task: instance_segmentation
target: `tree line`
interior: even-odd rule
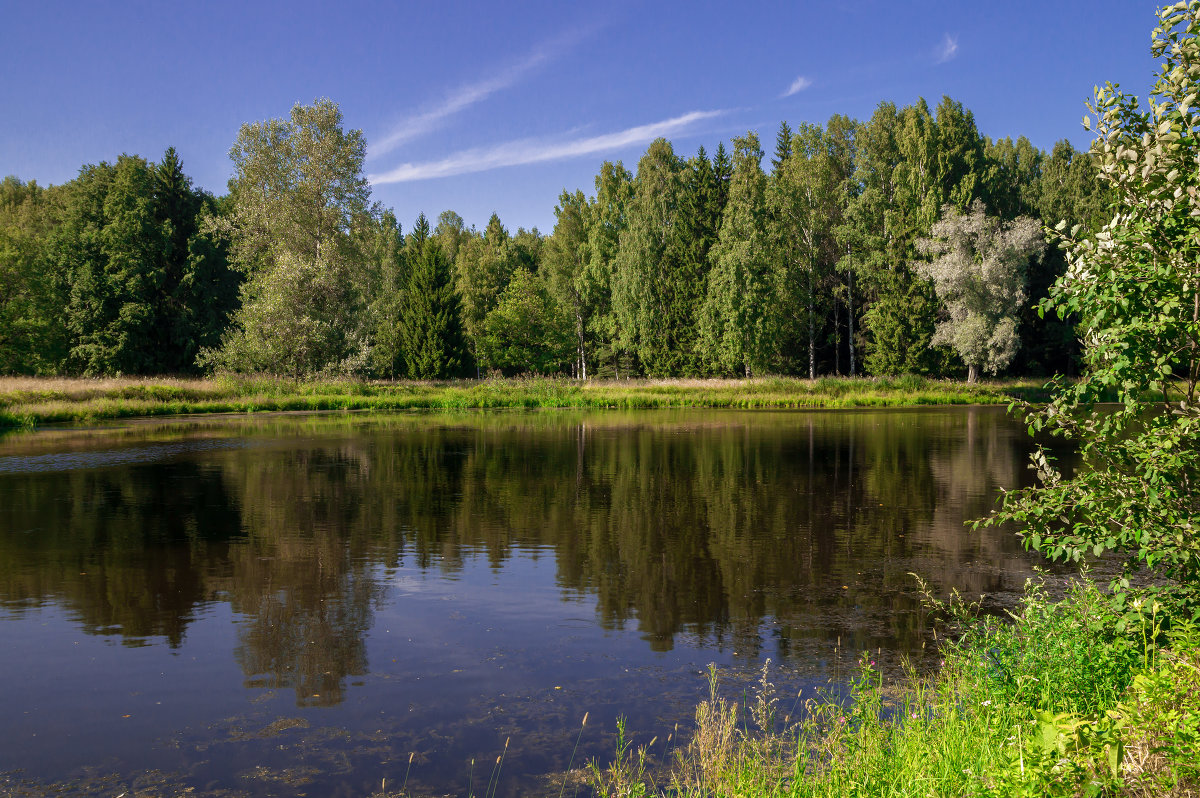
[[[495,213],[481,232],[447,209],[432,223],[422,213],[406,233],[392,211],[372,201],[363,168],[367,144],[330,99],[294,107],[288,118],[243,125],[230,154],[235,170],[224,197],[194,188],[173,148],[157,164],[133,155],[84,167],[72,182],[46,188],[8,176],[0,185],[0,373],[107,375],[219,371],[425,379],[505,373],[567,374],[575,377],[920,374],[976,378],[982,373],[1069,374],[1078,355],[1072,320],[1041,319],[1033,307],[1067,266],[1060,251],[1043,249],[1042,228],[1060,222],[1096,229],[1109,202],[1092,157],[1062,140],[1047,154],[1024,138],[992,140],[979,132],[970,110],[947,97],[937,106],[881,103],[866,122],[835,114],[824,124],[780,125],[770,159],[754,131],[685,158],[665,138],[653,141],[632,172],[619,161],[600,164],[593,193],[562,191],[552,233],[506,228]]]

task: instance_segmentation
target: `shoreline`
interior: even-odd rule
[[[105,420],[223,414],[254,414],[268,412],[447,410],[502,409],[618,409],[721,408],[774,410],[867,408],[1005,404],[1017,401],[1039,401],[1048,395],[1043,380],[1027,379],[970,383],[913,377],[826,377],[812,380],[789,377],[766,377],[737,380],[711,379],[574,380],[562,378],[522,378],[438,381],[299,380],[256,376],[220,376],[207,379],[164,377],[87,379],[0,377],[0,429],[34,429],[53,424],[85,424]]]

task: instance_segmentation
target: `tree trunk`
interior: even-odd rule
[[[973,364],[969,364],[968,377],[967,381],[972,384],[978,382],[979,368],[977,364],[971,363]]]
[[[848,325],[849,365],[849,374],[852,378],[856,375],[854,328],[853,297],[853,271],[848,268],[848,294],[847,303]]]
[[[813,276],[812,272],[816,264],[810,264],[809,275],[808,308],[808,343],[809,365],[809,379],[815,379],[815,342],[814,319],[814,295]]]
[[[840,356],[840,322],[838,312],[838,303],[835,296],[833,303],[833,310],[834,344],[833,348],[835,361],[833,373],[835,377],[841,375]]]

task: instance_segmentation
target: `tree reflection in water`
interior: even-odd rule
[[[105,433],[55,433],[0,438],[0,601],[10,614],[49,603],[68,608],[83,629],[138,645],[157,638],[179,647],[199,607],[226,601],[239,615],[235,655],[248,686],[292,688],[301,706],[341,703],[349,679],[369,673],[367,637],[391,570],[406,564],[450,576],[477,557],[502,570],[514,558],[552,555],[565,597],[591,596],[599,625],[614,630],[634,624],[652,651],[669,651],[681,634],[750,659],[804,660],[839,638],[846,647],[918,652],[927,632],[908,572],[919,571],[939,587],[975,593],[1017,589],[1029,563],[1011,535],[965,533],[962,522],[990,510],[997,488],[1021,483],[1028,442],[1019,427],[992,408],[929,411],[778,413],[707,412],[514,413],[391,417],[274,417],[235,421],[139,425]],[[42,456],[65,449],[97,451],[92,467],[55,470]],[[133,463],[103,454],[134,447],[164,446],[164,457]],[[232,441],[240,445],[195,446],[196,441]]]

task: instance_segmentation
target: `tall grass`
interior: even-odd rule
[[[777,718],[767,671],[746,709],[722,696],[714,672],[709,697],[698,707],[692,743],[656,770],[624,744],[607,768],[593,767],[593,785],[598,795],[751,796],[1151,796],[1200,796],[1200,634],[1188,623],[1166,631],[1155,607],[1141,604],[1127,613],[1117,612],[1092,583],[1083,580],[1061,601],[1052,603],[1036,585],[1030,585],[1021,605],[1006,622],[975,618],[957,598],[942,606],[960,635],[944,648],[945,661],[936,674],[922,676],[910,671],[900,687],[886,685],[868,655],[863,658],[847,699],[829,695],[809,698],[799,719]]]
[[[754,409],[883,407],[960,404],[995,404],[1033,395],[1039,389],[1034,382],[985,383],[972,385],[913,377],[887,378],[823,378],[816,380],[776,377],[741,380],[658,380],[580,381],[561,378],[497,379],[435,382],[330,380],[303,381],[274,377],[225,375],[207,379],[144,378],[130,379],[0,378],[0,427],[29,427],[52,423],[85,423],[104,419],[232,412],[362,410],[388,411],[422,409],[458,410],[488,408],[733,408]]]

